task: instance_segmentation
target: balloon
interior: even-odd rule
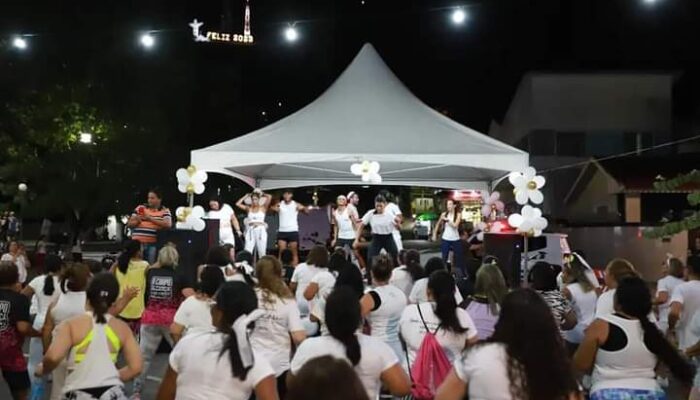
[[[357,163],[353,164],[352,163],[350,170],[353,175],[358,175],[356,176],[362,175],[362,168],[361,164]]]
[[[200,232],[204,230],[206,226],[206,224],[204,220],[200,218],[193,221],[192,226],[195,231]]]
[[[183,168],[179,168],[176,172],[176,177],[177,179],[179,184],[185,183],[189,181],[189,175],[187,170]]]
[[[187,167],[187,172],[191,177],[197,170],[197,168],[193,165],[191,165]]]

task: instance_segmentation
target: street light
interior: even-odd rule
[[[467,17],[467,15],[465,11],[461,8],[456,8],[452,13],[451,18],[453,23],[457,25],[460,25],[464,23]]]
[[[81,132],[80,135],[79,141],[84,144],[91,144],[92,142],[92,135],[91,133],[87,133]]]
[[[140,38],[140,42],[143,47],[147,49],[148,49],[152,48],[155,44],[155,38],[149,33],[145,33],[147,34],[143,34]]]
[[[12,41],[12,46],[15,48],[19,50],[24,50],[26,49],[28,45],[27,41],[23,37],[17,36]]]
[[[298,38],[298,33],[296,29],[292,26],[290,26],[284,31],[285,39],[289,42],[295,42]]]
[[[28,187],[26,183],[20,183],[18,186],[18,190],[21,192],[26,192],[28,189]]]

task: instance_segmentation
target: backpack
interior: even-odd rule
[[[411,377],[413,381],[413,385],[411,393],[414,399],[419,400],[430,400],[434,399],[437,389],[450,372],[452,366],[443,349],[436,338],[436,333],[440,328],[440,324],[432,333],[425,322],[419,305],[416,304],[422,322],[426,330],[426,333],[416,354],[413,366],[410,369]]]

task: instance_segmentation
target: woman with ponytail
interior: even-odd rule
[[[119,292],[119,285],[115,277],[108,273],[100,273],[92,279],[86,293],[87,299],[87,311],[61,324],[53,341],[44,356],[42,367],[38,368],[37,373],[42,374],[50,373],[66,359],[70,372],[65,379],[65,383],[58,387],[61,391],[61,399],[96,400],[100,399],[121,400],[127,399],[123,389],[123,383],[136,377],[141,372],[142,362],[139,347],[128,325],[116,318],[112,318],[108,312],[117,300]],[[123,354],[126,365],[120,369],[115,366],[120,350]]]
[[[36,300],[37,309],[36,316],[33,323],[33,328],[38,331],[41,331],[50,305],[57,299],[60,293],[59,288],[59,274],[63,264],[61,258],[55,255],[48,255],[43,261],[45,273],[35,278],[22,291],[23,294],[32,300],[33,296]],[[40,364],[43,353],[42,337],[33,337],[30,339],[29,352],[29,361],[28,370],[33,386],[38,387],[44,384],[43,379],[36,378],[33,372],[39,362]]]
[[[664,337],[655,324],[650,321],[648,316],[652,308],[651,294],[645,282],[637,277],[629,277],[618,281],[614,301],[616,313],[599,317],[589,327],[586,331],[584,339],[574,357],[574,363],[577,369],[584,373],[592,372],[591,400],[601,400],[625,398],[636,398],[654,400],[664,400],[666,396],[659,386],[655,378],[655,368],[659,362],[664,363],[681,383],[689,386],[693,382],[694,368]]]
[[[211,314],[216,331],[187,334],[178,343],[169,356],[169,365],[158,392],[157,400],[189,399],[224,400],[248,400],[253,392],[257,400],[278,400],[274,370],[266,360],[255,353],[248,339],[250,332],[255,326],[255,320],[261,317],[262,313],[256,310],[258,306],[258,299],[252,287],[242,282],[226,282],[219,289],[212,305]]]
[[[402,250],[399,254],[399,260],[401,265],[396,268],[392,271],[391,277],[389,283],[402,290],[407,297],[409,296],[414,285],[414,283],[425,276],[425,272],[420,262],[420,253],[416,250]]]
[[[367,392],[368,398],[377,399],[382,384],[393,396],[404,396],[409,394],[411,385],[408,377],[401,366],[398,358],[392,349],[385,343],[379,339],[358,333],[362,319],[356,291],[346,285],[334,289],[326,300],[326,322],[330,335],[310,338],[301,343],[291,362],[290,379],[290,385],[294,384],[294,377],[307,362],[312,362],[315,358],[327,355],[346,360],[352,364]]]
[[[428,302],[412,305],[404,309],[400,322],[400,330],[401,336],[406,344],[409,367],[413,365],[416,355],[426,334],[426,328],[435,334],[436,339],[443,349],[451,364],[464,349],[478,340],[478,332],[468,313],[463,309],[458,307],[454,298],[455,282],[453,277],[446,271],[436,271],[429,277],[428,286]]]
[[[128,288],[139,290],[139,295],[132,298],[121,311],[117,316],[130,326],[135,336],[138,337],[140,333],[141,318],[145,308],[145,297],[143,294],[146,287],[146,273],[149,266],[148,262],[143,259],[143,252],[141,243],[135,240],[128,240],[124,242],[124,247],[112,269],[119,283],[120,291],[119,295],[123,296]]]
[[[68,320],[85,312],[86,298],[86,290],[90,277],[90,271],[87,265],[79,263],[71,263],[66,265],[61,274],[59,285],[60,293],[57,299],[48,308],[42,331],[42,341],[43,349],[48,349],[51,343],[53,338],[57,333],[57,327],[63,322]],[[61,389],[65,380],[67,372],[67,365],[63,361],[54,371],[52,375],[51,400],[59,400],[61,396]]]

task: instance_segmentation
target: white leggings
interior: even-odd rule
[[[250,227],[246,230],[246,235],[245,250],[251,253],[255,250],[257,250],[257,259],[265,255],[266,255],[267,239],[267,228],[261,225],[260,226]]]

